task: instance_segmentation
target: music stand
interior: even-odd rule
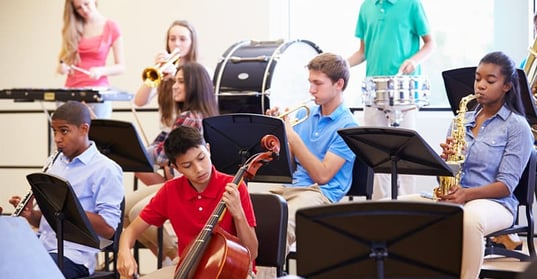
[[[89,138],[95,142],[99,151],[121,166],[124,172],[154,172],[153,164],[151,163],[145,148],[137,132],[132,123],[123,121],[103,119],[94,119],[91,123]]]
[[[475,74],[477,67],[466,67],[464,68],[460,68],[449,70],[442,72],[442,75],[449,103],[454,114],[456,114],[459,107],[459,103],[462,98],[467,95],[474,92]],[[522,103],[523,103],[527,121],[528,121],[531,126],[537,125],[537,110],[525,72],[521,69],[517,69],[519,79]],[[468,107],[473,107],[477,104],[477,100],[472,100],[468,105]]]
[[[44,173],[33,173],[26,176],[35,197],[35,199],[44,217],[56,233],[58,245],[58,267],[63,271],[63,253],[64,251],[63,240],[66,240],[94,248],[101,249],[111,244],[111,240],[100,239],[92,227],[88,219],[86,214],[69,182],[55,175]]]
[[[297,258],[297,272],[299,276],[310,279],[343,278],[459,278],[461,266],[463,229],[463,208],[459,205],[443,203],[398,201],[368,201],[361,203],[343,203],[299,209],[296,214]]]
[[[256,175],[251,181],[260,182],[287,183],[292,182],[292,175],[290,158],[284,122],[278,118],[257,114],[236,113],[216,116],[203,119],[203,131],[205,140],[209,144],[211,151],[211,158],[214,165],[219,171],[229,174],[235,174],[243,163],[251,156],[259,152],[266,151],[260,146],[260,141],[262,137],[268,134],[272,134],[278,138],[280,142],[280,151],[278,160],[275,160],[259,169]]]
[[[375,173],[391,173],[391,196],[393,200],[397,199],[398,192],[397,185],[397,174],[404,174],[446,176],[453,176],[453,171],[446,163],[429,145],[416,131],[409,129],[386,127],[352,127],[338,130],[339,135],[342,137],[349,147],[361,160],[373,169]]]

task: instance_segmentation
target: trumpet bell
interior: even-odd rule
[[[148,67],[143,70],[142,77],[144,84],[150,87],[157,87],[160,83],[162,81],[163,75],[160,69],[159,69],[155,67]]]
[[[170,65],[174,64],[179,60],[180,56],[180,49],[176,48],[170,55],[165,62],[156,65],[152,67],[148,67],[143,70],[142,75],[142,79],[144,84],[150,87],[157,87],[163,79],[163,70],[170,66]]]

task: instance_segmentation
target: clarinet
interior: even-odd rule
[[[30,190],[19,203],[15,209],[11,216],[15,217],[19,217],[22,213],[24,209],[29,202],[33,196],[33,194],[32,190]],[[61,150],[57,150],[53,155],[49,157],[45,165],[42,170],[43,173],[46,173],[48,169],[52,166],[58,157],[61,152]]]

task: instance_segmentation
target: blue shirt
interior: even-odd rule
[[[419,0],[365,0],[361,6],[355,30],[355,36],[363,41],[365,46],[366,70],[366,76],[379,76],[394,75],[398,73],[399,68],[404,61],[420,50],[420,38],[430,33],[429,26],[425,12]],[[419,75],[421,71],[419,64],[413,74]]]
[[[525,117],[510,111],[507,107],[503,106],[497,114],[488,119],[483,122],[477,137],[473,136],[471,129],[476,123],[475,119],[479,113],[479,108],[474,111],[466,112],[465,135],[465,139],[467,143],[466,156],[461,175],[461,185],[466,188],[477,187],[498,181],[502,182],[508,187],[510,194],[505,198],[491,199],[506,207],[511,213],[515,214],[518,201],[513,193],[518,183],[528,161],[533,147],[533,135]]]
[[[340,201],[350,188],[352,180],[352,172],[355,155],[338,133],[337,130],[345,128],[358,126],[349,109],[342,104],[331,114],[327,116],[322,116],[320,106],[316,106],[310,107],[311,113],[310,117],[303,122],[294,126],[294,129],[308,148],[321,162],[329,151],[330,152],[346,160],[344,165],[328,183],[323,185],[319,185],[322,192],[330,201],[335,202]],[[293,184],[287,186],[309,186],[315,183],[301,164],[295,157],[297,168],[293,175]],[[300,119],[307,113],[301,109],[297,114],[297,118]]]
[[[120,205],[124,197],[123,175],[121,167],[113,161],[99,152],[94,143],[92,141],[90,147],[70,162],[62,153],[53,165],[48,169],[48,173],[64,178],[69,182],[76,194],[83,209],[86,211],[98,214],[103,217],[107,224],[116,229],[122,216]],[[85,265],[92,275],[96,265],[96,253],[101,250],[68,241],[64,241],[64,256],[68,258],[75,263]],[[56,235],[44,217],[41,218],[39,229],[40,239],[48,252],[57,252],[57,240]]]

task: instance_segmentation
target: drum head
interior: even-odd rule
[[[322,51],[310,41],[297,40],[286,44],[279,53],[275,53],[275,59],[277,59],[277,64],[273,71],[271,81],[267,89],[270,93],[271,107],[277,106],[281,108],[292,107],[296,106],[311,98],[309,91],[309,84],[308,80],[309,72],[307,68],[308,63]]]
[[[242,41],[233,45],[224,53],[223,57],[217,65],[215,70],[214,81],[217,93],[222,92],[262,92],[262,82],[268,62],[275,50],[282,43],[278,41],[263,42],[246,41]]]
[[[218,95],[221,113],[238,112],[233,109],[236,105],[226,105],[221,103],[232,99],[229,95],[250,96],[256,93],[268,97],[269,103],[265,98],[257,97],[261,102],[260,109],[252,111],[239,111],[256,113],[263,112],[268,108],[276,106],[283,108],[297,105],[310,97],[309,90],[307,63],[322,51],[316,45],[308,41],[300,40],[286,42],[280,41],[263,42],[249,41],[243,41],[235,44],[226,51],[216,68],[214,81],[216,94]]]

